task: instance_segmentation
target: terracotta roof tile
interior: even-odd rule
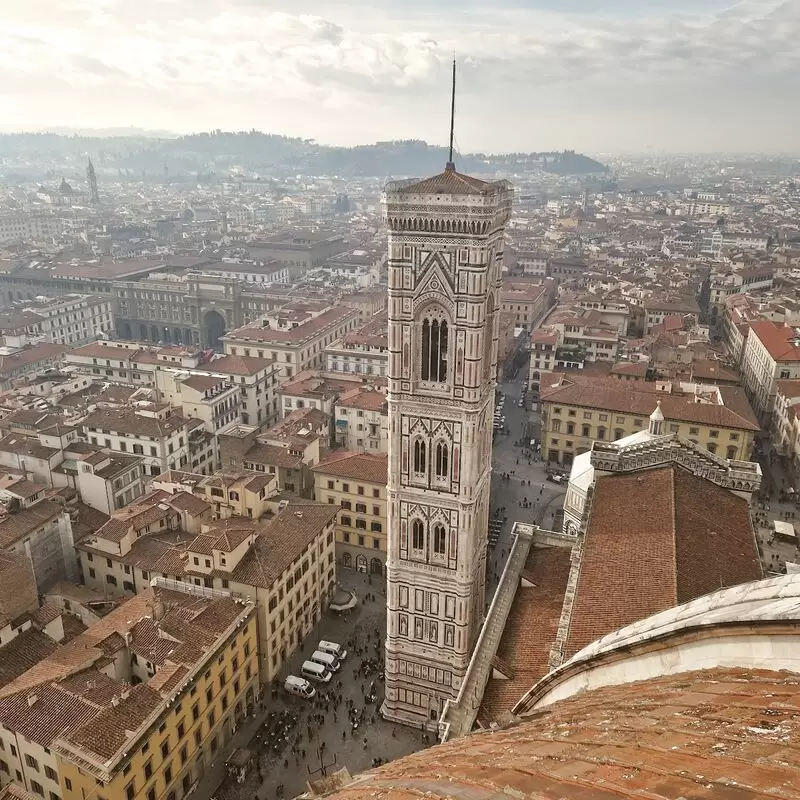
[[[131,408],[107,409],[99,409],[87,416],[83,423],[86,429],[93,428],[143,436],[160,437],[169,435],[187,425],[188,420],[178,414],[173,414],[163,419],[141,415]]]
[[[729,386],[718,387],[724,404],[695,402],[694,394],[674,394],[657,391],[656,385],[645,382],[626,382],[618,379],[555,373],[542,375],[540,395],[543,403],[562,404],[642,416],[645,420],[653,411],[658,400],[662,401],[662,411],[667,421],[693,422],[714,427],[758,431],[760,427],[742,389]]]
[[[154,710],[161,700],[161,695],[147,684],[139,684],[128,688],[126,696],[121,696],[118,705],[112,705],[95,714],[82,725],[74,727],[68,738],[82,747],[106,759],[110,758],[124,745],[128,738],[126,731],[135,731]]]
[[[94,342],[73,349],[70,354],[72,356],[79,356],[112,360],[135,360],[138,355],[142,352],[138,347],[125,347],[114,343],[102,344]]]
[[[673,466],[598,477],[594,488],[566,646],[567,657],[609,632],[714,590],[762,578],[762,570],[746,500],[679,467]]]
[[[388,413],[388,403],[386,394],[373,388],[361,387],[357,387],[342,394],[336,402],[336,407],[346,407]]]
[[[177,492],[163,501],[172,507],[189,513],[194,516],[199,516],[211,510],[213,506],[205,500],[187,492]]]
[[[336,517],[340,507],[327,504],[307,502],[296,502],[288,505],[281,513],[268,523],[266,530],[259,534],[250,550],[240,561],[229,576],[232,581],[268,589],[282,573]]]
[[[9,783],[0,790],[0,800],[37,800],[38,796],[28,792],[15,784]]]
[[[169,658],[170,662],[187,667],[194,666],[206,648],[239,617],[244,608],[229,597],[211,599],[166,589],[147,589],[120,606],[68,643],[55,649],[35,665],[11,681],[0,690],[0,724],[48,748],[56,737],[61,737],[106,758],[114,754],[128,738],[126,731],[134,730],[162,703],[162,693],[174,688],[179,672],[170,666],[168,675],[162,677],[156,672],[158,690],[147,683],[131,687],[97,671],[108,663],[108,658],[127,646],[120,632],[131,632],[131,650],[160,666]],[[163,603],[164,613],[158,627],[153,619],[156,601]]]
[[[0,649],[0,688],[11,682],[57,649],[58,644],[40,630],[29,628],[16,636]]]
[[[440,174],[414,182],[410,181],[400,184],[387,186],[387,191],[405,194],[439,194],[464,195],[491,195],[505,190],[504,184],[484,181],[458,172],[452,169],[447,169]]]
[[[303,463],[302,455],[292,455],[286,447],[258,442],[256,442],[248,449],[242,457],[242,462],[247,463],[263,465],[269,465],[293,469],[299,469]]]
[[[19,512],[8,516],[0,524],[0,548],[9,547],[22,538],[43,526],[43,525],[61,514],[63,510],[61,506],[48,500],[41,500],[30,507]]]
[[[224,340],[236,343],[241,342],[257,342],[281,344],[300,344],[309,338],[319,333],[328,327],[340,323],[349,316],[356,317],[358,312],[346,306],[335,306],[321,313],[296,327],[289,329],[278,329],[270,327],[264,327],[257,323],[244,326],[225,334]]]
[[[754,334],[767,350],[772,358],[778,362],[800,361],[800,347],[797,343],[800,339],[796,332],[795,328],[769,321],[760,320],[750,323],[750,335]]]
[[[182,381],[182,384],[197,391],[202,392],[227,383],[225,378],[199,374],[193,374]]]
[[[0,375],[6,375],[24,367],[43,361],[51,361],[61,357],[68,351],[68,347],[53,343],[43,342],[25,348],[18,352],[10,355],[0,356]]]
[[[225,355],[206,364],[205,367],[216,372],[220,372],[232,375],[248,376],[256,374],[261,371],[269,368],[272,362],[269,359],[234,355]]]
[[[19,456],[23,457],[27,455],[36,458],[47,460],[60,451],[56,449],[40,444],[37,440],[18,433],[12,433],[5,436],[0,439],[0,452],[12,453]]]
[[[421,797],[473,799],[514,797],[538,800],[565,798],[572,800],[677,800],[758,800],[779,797],[789,800],[800,799],[800,675],[767,670],[715,669],[586,691],[537,712],[534,718],[504,729],[474,734],[416,753],[359,776],[341,790],[327,796],[328,800],[417,800]]]
[[[83,623],[81,619],[73,614],[67,613],[62,615],[62,624],[64,632],[64,636],[61,640],[61,644],[65,644],[72,640],[82,633],[87,630],[87,626]]]
[[[387,482],[388,460],[388,454],[360,453],[340,450],[335,452],[329,457],[312,468],[315,473],[345,477],[385,486]]]
[[[110,516],[96,509],[81,502],[77,502],[73,508],[77,513],[77,518],[73,523],[73,527],[74,537],[76,542],[87,533],[96,531],[109,521]]]
[[[504,713],[510,712],[524,693],[548,672],[548,662],[558,628],[570,570],[571,547],[543,546],[533,545],[524,569],[524,578],[532,585],[518,587],[496,656],[512,673],[508,679],[490,678],[484,694],[478,719],[484,725],[501,719]]]

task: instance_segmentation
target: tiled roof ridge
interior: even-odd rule
[[[63,685],[63,681],[67,678],[71,678],[75,673],[61,676],[49,682],[49,686],[59,693],[61,693],[92,707],[97,710],[103,710],[105,706],[90,699],[85,696],[70,689]]]
[[[314,468],[324,465],[327,465],[341,461],[350,459],[354,457],[366,457],[370,458],[379,457],[379,454],[361,452],[350,450],[345,450],[341,451],[334,451],[326,458],[318,463]]]

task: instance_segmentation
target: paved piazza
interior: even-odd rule
[[[198,787],[195,797],[204,798],[212,796],[218,800],[269,800],[294,797],[306,790],[306,780],[322,778],[321,766],[325,764],[328,774],[343,766],[353,774],[372,768],[374,759],[391,760],[422,749],[433,742],[431,735],[385,722],[378,713],[383,697],[383,648],[386,612],[383,579],[340,568],[338,578],[343,587],[355,590],[360,604],[345,615],[327,612],[303,649],[295,657],[286,673],[300,675],[299,666],[311,655],[320,639],[335,641],[348,648],[348,656],[341,670],[327,686],[315,685],[319,693],[341,696],[341,702],[306,700],[288,695],[278,686],[274,697],[268,688],[264,696],[264,711],[248,724],[235,743],[258,754],[258,769],[254,767],[241,785],[224,776],[224,764],[215,765],[214,773]],[[374,701],[368,702],[366,697],[373,682],[375,689]],[[353,728],[352,718],[357,713],[361,719]],[[375,594],[375,600],[364,601],[366,594]],[[365,677],[361,670],[362,663],[369,674]]]

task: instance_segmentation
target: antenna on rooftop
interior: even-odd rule
[[[452,68],[452,80],[451,103],[450,131],[449,142],[449,157],[446,166],[446,171],[455,171],[455,166],[453,160],[454,130],[455,99],[456,83],[456,59],[453,57]]]

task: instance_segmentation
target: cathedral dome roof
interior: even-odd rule
[[[589,800],[704,798],[800,798],[800,715],[796,714],[800,676],[782,671],[717,668],[588,691],[544,709],[535,719],[508,728],[472,734],[398,760],[355,779],[328,798],[334,800],[417,800],[421,797],[547,800],[554,797]]]
[[[800,659],[797,648],[800,614],[800,575],[787,575],[721,590],[631,624],[591,644],[536,685],[515,710],[509,726],[480,731],[400,759],[353,778],[327,800],[418,800],[423,797],[487,800],[568,798],[572,800],[670,800],[689,798],[753,800],[777,797],[800,800]]]

